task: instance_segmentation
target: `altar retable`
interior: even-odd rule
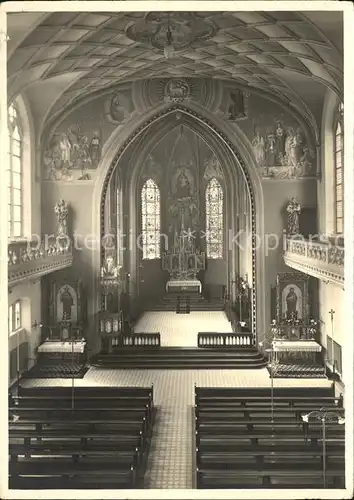
[[[197,277],[198,273],[205,268],[205,253],[195,249],[193,232],[189,228],[186,232],[182,221],[182,229],[180,234],[175,234],[173,246],[170,252],[166,252],[162,257],[162,268],[170,273],[170,278],[166,284],[166,291],[184,291],[197,292],[201,293],[202,289],[201,281]]]

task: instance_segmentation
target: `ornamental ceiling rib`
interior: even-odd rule
[[[49,14],[24,35],[16,24],[16,14],[10,14],[9,35],[20,39],[8,62],[9,98],[13,97],[27,87],[46,80],[55,82],[70,75],[69,85],[53,99],[54,105],[50,112],[51,119],[76,101],[100,89],[108,88],[118,84],[146,78],[182,76],[187,77],[203,77],[233,81],[237,84],[275,93],[287,101],[302,102],[304,111],[309,112],[305,94],[299,94],[296,84],[296,75],[330,89],[338,94],[342,94],[343,68],[342,34],[341,13],[329,12],[303,14],[296,12],[205,12],[181,13],[187,17],[192,15],[192,21],[181,19],[182,31],[189,21],[196,26],[211,26],[210,38],[192,40],[171,59],[165,59],[163,51],[147,41],[144,32],[147,24],[145,12],[123,13],[116,12],[86,13],[60,12]],[[157,13],[163,20],[172,13]],[[173,12],[174,20],[178,13]]]

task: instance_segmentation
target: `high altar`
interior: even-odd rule
[[[173,246],[171,252],[166,252],[162,257],[162,268],[170,273],[170,278],[166,284],[166,291],[188,291],[192,292],[196,291],[201,293],[202,289],[201,281],[197,277],[198,273],[205,268],[205,253],[195,249],[193,232],[189,229],[185,231],[182,223],[182,229],[179,235],[175,234]]]

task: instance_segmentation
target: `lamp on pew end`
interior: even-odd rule
[[[330,411],[323,407],[318,410],[315,410],[300,416],[305,424],[308,424],[310,417],[313,417],[320,421],[322,426],[322,451],[323,459],[322,457],[323,471],[323,488],[326,488],[326,423],[336,423],[340,425],[345,425],[345,417],[340,414],[336,411]],[[306,432],[308,432],[308,425],[307,427]]]
[[[35,320],[32,326],[32,328],[36,329],[37,328],[42,328],[43,326],[43,324],[42,323],[37,321],[38,320]]]

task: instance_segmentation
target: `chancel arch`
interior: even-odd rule
[[[224,267],[225,280],[223,284],[227,294],[234,295],[236,291],[235,285],[236,275],[241,271],[248,274],[252,289],[252,314],[254,330],[265,331],[260,325],[265,325],[265,313],[263,288],[264,284],[264,256],[262,251],[263,239],[263,210],[256,210],[256,205],[262,207],[263,201],[260,179],[256,170],[250,144],[240,129],[235,134],[235,127],[229,127],[220,120],[210,115],[203,109],[199,110],[196,104],[188,106],[164,106],[164,110],[160,109],[145,122],[140,124],[135,119],[135,133],[130,126],[131,137],[124,138],[124,131],[119,131],[115,148],[111,147],[102,160],[98,181],[95,186],[95,195],[104,201],[111,173],[115,168],[123,175],[122,182],[128,195],[123,197],[124,227],[129,230],[129,252],[125,252],[124,264],[125,272],[129,274],[129,289],[133,299],[138,296],[146,280],[141,275],[142,265],[135,245],[130,245],[138,238],[139,224],[139,217],[137,213],[139,194],[139,182],[147,160],[151,162],[152,150],[173,130],[189,129],[202,141],[206,142],[221,168],[223,173],[224,197],[228,212],[225,216],[224,245],[224,259],[220,259],[220,265]],[[99,228],[102,236],[104,225],[101,216],[99,222],[96,218],[94,227]],[[94,268],[99,269],[102,256],[94,255]],[[123,143],[123,147],[117,151],[118,142]],[[204,197],[200,205],[205,212]],[[162,214],[166,208],[162,200]],[[131,220],[135,220],[135,225],[129,225]],[[124,176],[123,171],[129,174]]]

